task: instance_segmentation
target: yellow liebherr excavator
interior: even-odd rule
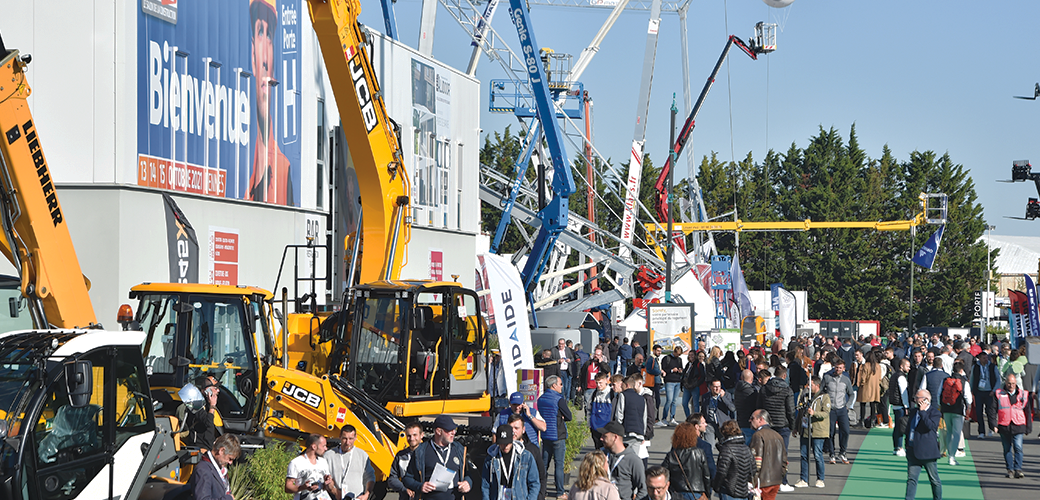
[[[135,321],[147,333],[143,349],[155,399],[173,401],[180,386],[211,374],[221,383],[217,406],[225,431],[295,439],[311,432],[338,438],[338,428],[350,423],[358,429],[357,445],[368,452],[378,473],[387,474],[396,451],[404,447],[402,417],[488,411],[486,326],[481,318],[477,294],[454,282],[406,281],[398,280],[410,234],[408,174],[404,167],[397,126],[389,119],[368,53],[366,31],[357,21],[361,6],[358,0],[308,0],[308,6],[332,85],[362,194],[362,221],[348,251],[360,282],[345,299],[341,311],[332,315],[312,313],[286,314],[278,335],[271,293],[261,288],[169,283],[145,283],[131,288],[130,297],[139,301]]]

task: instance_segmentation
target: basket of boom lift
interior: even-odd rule
[[[1031,169],[1031,166],[1028,160],[1017,160],[1013,162],[1012,173],[1012,181],[1019,182],[1028,180]]]

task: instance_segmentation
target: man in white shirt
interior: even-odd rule
[[[941,347],[941,355],[938,357],[941,359],[943,366],[943,370],[949,375],[953,375],[953,365],[955,358],[952,346],[948,344]]]
[[[354,446],[356,438],[356,428],[348,424],[342,427],[340,434],[340,446],[326,453],[325,458],[328,462],[333,481],[340,494],[339,499],[355,498],[357,500],[367,500],[372,490],[375,480],[373,467],[366,452]]]
[[[327,461],[322,456],[327,450],[326,438],[317,434],[311,434],[305,440],[303,453],[289,462],[286,481],[284,488],[285,492],[294,494],[293,500],[331,500],[340,498],[339,493],[332,479]]]

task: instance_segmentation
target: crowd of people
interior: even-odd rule
[[[698,499],[716,494],[721,498],[772,498],[800,487],[825,487],[826,466],[849,465],[848,449],[850,428],[892,427],[894,454],[907,459],[907,498],[914,498],[921,469],[926,470],[935,498],[941,498],[941,483],[935,464],[940,458],[955,466],[964,454],[964,423],[970,418],[978,422],[978,439],[1001,439],[1009,478],[1022,478],[1022,439],[1031,429],[1036,380],[1022,388],[1026,349],[999,342],[988,345],[976,341],[918,334],[907,338],[870,336],[857,339],[826,338],[821,335],[796,339],[784,349],[753,347],[725,353],[717,346],[704,350],[677,348],[668,354],[657,344],[648,352],[637,342],[617,338],[596,347],[589,354],[561,339],[557,348],[544,351],[540,363],[557,387],[554,406],[571,397],[579,401],[599,452],[587,455],[581,464],[578,481],[569,488],[572,499],[613,488],[622,500],[655,500],[655,485],[667,484],[671,497]],[[649,463],[648,447],[655,428],[674,427],[672,446],[660,467]],[[539,431],[544,444],[554,419],[560,429],[571,416],[558,412],[525,422],[528,439],[535,444]],[[788,484],[788,451],[792,435],[800,442],[800,476]],[[518,393],[509,414],[531,415],[533,410],[517,410],[524,403]],[[557,448],[543,444],[543,463],[556,459],[548,450]],[[561,486],[559,464],[554,483]]]
[[[541,500],[552,497],[574,500],[676,500],[776,498],[779,493],[812,486],[823,488],[827,465],[850,464],[847,454],[850,427],[886,426],[893,429],[893,454],[907,458],[906,499],[914,499],[921,470],[926,470],[934,500],[943,496],[936,462],[945,458],[951,466],[964,454],[965,418],[977,421],[977,438],[1002,440],[1008,478],[1023,478],[1023,436],[1032,432],[1033,405],[1039,380],[1025,378],[1025,348],[1013,349],[1004,342],[991,345],[938,337],[830,339],[819,336],[792,340],[787,349],[747,348],[724,353],[717,345],[706,351],[677,348],[667,354],[656,344],[648,354],[637,343],[614,339],[583,356],[580,344],[572,348],[561,338],[557,349],[543,351],[544,391],[533,408],[518,391],[496,415],[494,441],[482,461],[480,478],[467,474],[467,450],[454,440],[457,424],[445,414],[434,419],[432,439],[424,441],[420,423],[410,423],[404,433],[409,447],[396,454],[386,486],[403,500],[455,500],[473,490],[484,500]],[[305,439],[303,453],[288,466],[284,490],[299,500],[366,500],[373,490],[375,475],[367,454],[355,446],[356,430],[348,425],[341,429],[339,446],[328,451],[325,438],[316,434]],[[194,490],[229,493],[225,467],[239,454],[239,444],[231,435],[217,437],[192,477]],[[597,450],[583,456],[576,479],[568,490],[564,466],[571,397],[579,400]],[[655,429],[672,426],[671,446],[661,464],[649,464],[649,448]],[[800,441],[800,478],[788,484],[788,449],[792,436]],[[810,467],[815,465],[815,480],[810,484]]]

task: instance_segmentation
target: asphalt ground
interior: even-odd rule
[[[791,492],[779,494],[778,498],[802,498],[855,500],[904,498],[907,472],[906,459],[892,454],[891,430],[887,428],[862,429],[854,427],[850,433],[847,457],[851,464],[826,464],[825,488],[798,488]],[[971,435],[965,439],[967,457],[957,459],[959,466],[949,466],[946,459],[939,459],[939,474],[943,484],[943,498],[947,500],[969,499],[1002,500],[1035,500],[1040,498],[1040,441],[1035,430],[1024,441],[1023,479],[1007,479],[1000,438],[977,439],[977,424],[971,423]],[[661,464],[670,447],[672,428],[657,428],[649,452],[651,465]],[[799,480],[800,466],[800,455],[798,439],[791,437],[788,453],[788,480],[792,485]],[[931,499],[931,492],[926,472],[921,472],[916,499]],[[577,459],[576,466],[585,453],[594,449],[592,440],[588,439],[581,455]],[[810,486],[815,477],[815,464],[810,460]]]

